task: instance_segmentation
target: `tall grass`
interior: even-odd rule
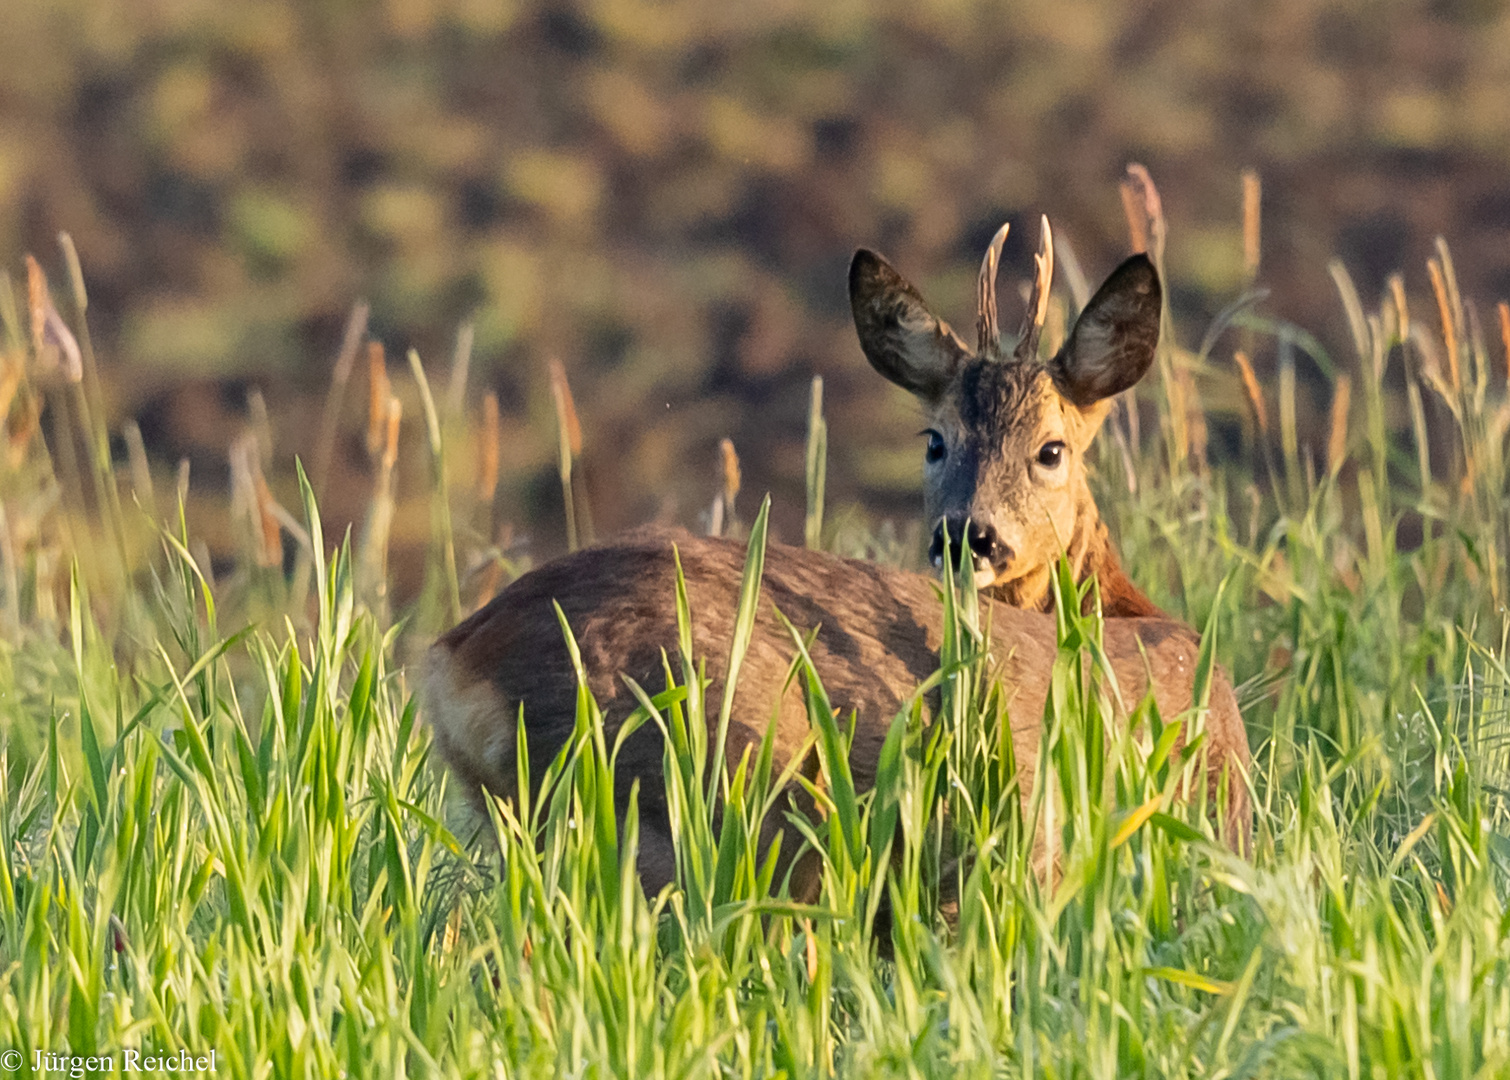
[[[1242,298],[1194,350],[1171,325],[1160,357],[1161,389],[1116,420],[1095,481],[1134,578],[1204,631],[1203,667],[1217,656],[1238,680],[1252,742],[1256,826],[1251,860],[1216,843],[1208,809],[1172,798],[1199,765],[1201,713],[1162,717],[1151,701],[1120,701],[1101,659],[1099,617],[1059,603],[1058,648],[1030,794],[1025,797],[972,588],[941,583],[946,629],[939,669],[891,724],[872,791],[856,790],[847,762],[848,717],[835,716],[794,629],[791,672],[807,696],[821,784],[778,770],[770,740],[724,763],[729,701],[705,698],[685,588],[666,598],[684,627],[660,685],[635,688],[641,709],[615,735],[584,689],[571,738],[536,791],[478,821],[457,808],[416,710],[401,660],[449,617],[482,601],[512,572],[485,501],[498,478],[458,457],[488,420],[440,415],[413,357],[435,499],[430,584],[418,609],[390,616],[381,583],[401,392],[373,370],[375,509],[357,552],[325,538],[308,482],[297,514],[276,505],[248,447],[243,559],[215,582],[177,502],[93,465],[106,412],[43,282],[22,303],[5,284],[0,579],[6,628],[0,655],[0,1047],[18,1050],[27,1076],[38,1052],[111,1055],[118,1075],[127,1047],[217,1055],[217,1071],[236,1076],[1504,1076],[1510,1069],[1510,734],[1503,563],[1509,544],[1501,351],[1457,286],[1445,244],[1428,271],[1430,321],[1407,310],[1403,284],[1369,308],[1337,266],[1346,360]],[[621,814],[613,762],[625,730],[650,723],[665,734],[664,799],[676,839],[677,884],[647,897],[634,872],[642,788]],[[750,525],[745,585],[728,647],[736,671],[756,605],[767,529],[764,506]],[[807,542],[823,543],[825,428],[815,390],[808,454]],[[1243,423],[1258,466],[1200,453],[1198,431]],[[1313,373],[1330,385],[1327,440],[1300,440]],[[564,497],[576,457],[563,376],[560,397]],[[1277,387],[1243,375],[1264,352],[1281,360]],[[796,904],[786,867],[819,881],[815,902]],[[793,782],[821,809],[811,818],[787,813]],[[269,530],[302,556],[268,560]],[[86,306],[79,284],[72,311],[78,349]],[[1245,400],[1246,417],[1201,404]],[[1146,189],[1130,206],[1157,215]]]

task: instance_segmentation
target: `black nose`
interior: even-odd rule
[[[952,559],[957,569],[964,550],[967,545],[973,557],[988,565],[993,564],[1002,550],[995,529],[988,525],[981,525],[974,521],[956,518],[945,518],[935,529],[929,551],[930,562],[936,566],[942,566],[945,528],[948,532]],[[960,537],[966,537],[966,543],[960,543]]]

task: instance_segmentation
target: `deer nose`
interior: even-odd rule
[[[945,518],[936,527],[929,550],[930,563],[940,569],[943,564],[944,534],[947,528],[952,557],[957,569],[966,546],[977,563],[988,566],[996,563],[1002,555],[1009,554],[1000,542],[995,529],[991,526],[960,518]],[[965,543],[960,542],[960,537],[965,537]]]

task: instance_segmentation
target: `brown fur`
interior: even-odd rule
[[[694,651],[707,662],[710,702],[720,701],[745,555],[743,545],[681,533],[646,532],[565,558],[525,575],[432,646],[427,672],[426,706],[440,752],[470,791],[509,796],[516,786],[515,718],[522,702],[534,783],[572,730],[577,686],[551,601],[559,603],[579,644],[589,686],[614,730],[636,705],[621,676],[631,677],[653,694],[664,687],[662,650],[676,650],[673,543],[680,552],[692,608]],[[768,548],[757,619],[734,705],[728,749],[731,764],[775,722],[777,768],[784,767],[810,730],[800,686],[780,692],[795,648],[772,611],[779,608],[801,631],[820,628],[811,655],[834,707],[857,716],[850,763],[861,790],[872,785],[879,752],[892,717],[937,665],[943,610],[930,577],[772,543]],[[987,601],[993,655],[1011,695],[1009,707],[1015,754],[1026,788],[1039,750],[1041,718],[1056,645],[1053,619]],[[1126,702],[1140,700],[1151,676],[1161,714],[1170,719],[1190,707],[1199,641],[1188,628],[1167,619],[1118,619],[1105,623],[1105,646]],[[619,758],[617,794],[626,801],[632,779],[640,778],[641,878],[652,891],[671,880],[674,865],[662,774],[662,742],[652,724],[628,738]],[[1223,769],[1230,771],[1230,814],[1221,831],[1235,845],[1247,837],[1250,815],[1245,778],[1249,754],[1245,733],[1230,685],[1218,671],[1207,717],[1213,792]],[[811,894],[811,882],[793,890]]]

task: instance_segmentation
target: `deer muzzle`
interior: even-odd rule
[[[1002,543],[994,527],[969,519],[949,517],[941,520],[935,529],[929,551],[930,562],[937,569],[943,570],[946,532],[951,561],[957,570],[967,552],[971,558],[976,587],[984,588],[994,583],[1014,556],[1011,548]]]

